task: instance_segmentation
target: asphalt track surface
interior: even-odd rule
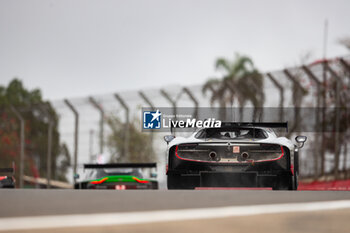
[[[340,200],[350,201],[350,191],[280,191],[258,190],[192,190],[188,191],[182,190],[177,191],[155,190],[142,191],[88,190],[63,190],[5,189],[0,191],[0,219],[7,218],[87,214],[110,213],[124,213],[208,208],[225,207],[243,207],[257,205],[296,203],[325,202]],[[108,226],[49,229],[40,229],[28,230],[28,232],[164,232],[165,227],[167,232],[212,232],[216,229],[220,229],[220,232],[247,232],[247,230],[255,232],[327,232],[348,232],[349,225],[348,220],[350,216],[350,207],[345,209],[296,213],[289,213],[262,215],[243,217],[235,217],[200,220],[194,220],[171,222],[148,223],[133,225]]]
[[[122,191],[108,190],[58,190],[14,189],[16,190],[7,189],[5,190],[0,190],[0,217],[36,216],[45,215],[52,215],[100,213],[143,211],[181,209],[232,206],[285,203],[310,202],[337,200],[350,200],[350,191],[279,191],[257,190],[191,190],[187,191],[183,190],[176,191],[158,190],[137,191],[127,190]]]

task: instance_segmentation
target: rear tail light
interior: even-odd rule
[[[149,181],[145,180],[138,179],[137,177],[133,177],[134,180],[139,183],[149,183]]]
[[[107,179],[108,181],[108,177],[104,177],[106,178],[103,178],[99,180],[95,181],[92,181],[89,183],[94,184],[100,184],[106,181]]]

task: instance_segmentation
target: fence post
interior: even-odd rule
[[[349,79],[350,77],[350,65],[342,58],[339,59],[339,60],[342,66],[346,69],[349,74]]]
[[[347,165],[348,149],[348,145],[347,142],[344,146],[344,157],[343,162],[344,166],[343,167],[345,175],[345,179],[349,178],[348,177]],[[341,64],[347,72],[349,80],[350,78],[350,65],[342,58],[339,59],[339,60]],[[345,114],[347,118],[348,116],[348,105],[346,105]],[[348,126],[348,121],[346,121],[345,124],[346,124],[345,127],[347,130]],[[346,96],[350,96],[350,89],[348,86],[348,95]],[[348,136],[347,132],[345,132],[346,141],[347,140],[348,140],[347,136]],[[348,99],[347,102],[349,102]]]
[[[45,105],[40,105],[41,110],[46,116],[48,120],[48,135],[47,154],[47,189],[50,189],[51,187],[51,168],[52,150],[52,135],[53,125],[53,121],[52,117],[49,112],[49,108],[47,104],[43,104]]]
[[[103,154],[104,138],[104,122],[105,114],[103,109],[101,105],[97,103],[97,102],[93,97],[89,97],[89,100],[92,105],[100,112],[100,136],[99,134],[100,140],[100,154]]]
[[[156,108],[155,107],[153,104],[145,94],[141,91],[138,92],[141,97],[149,106],[150,108],[151,106],[152,110]],[[150,131],[150,143],[152,151],[153,151],[153,143],[154,131],[152,128]]]
[[[125,111],[125,124],[124,141],[124,145],[123,154],[124,158],[128,158],[129,150],[129,109],[125,102],[121,97],[120,95],[116,94],[114,94],[114,96],[118,101],[124,109]]]
[[[283,70],[283,71],[287,78],[290,79],[300,92],[299,95],[302,95],[300,100],[302,100],[302,96],[307,92],[300,84],[296,77],[295,77],[286,69]],[[298,103],[295,103],[294,108],[295,113],[294,111],[295,116],[294,119],[295,121],[293,126],[291,130],[290,129],[290,133],[293,133],[294,130],[299,131],[300,127],[299,128],[300,116],[300,107],[302,106],[297,106]],[[300,103],[301,105],[301,102]]]
[[[177,109],[176,102],[177,101],[173,100],[172,99],[168,93],[163,89],[161,89],[160,92],[163,97],[169,101],[173,108],[174,120],[176,120]],[[176,130],[175,128],[173,129],[174,135],[176,135]]]
[[[319,129],[318,131],[320,124],[320,112],[321,97],[323,90],[322,84],[309,68],[304,65],[305,66],[302,66],[303,71],[304,71],[309,79],[316,84],[317,88],[317,94],[316,109],[317,109],[315,113],[315,134],[316,132],[315,141],[316,147],[314,148],[316,153],[315,154],[315,174],[314,178],[316,179],[318,178],[319,170],[319,158],[320,154],[319,139]]]
[[[89,134],[89,154],[90,162],[94,161],[93,160],[93,142],[94,134],[94,130],[90,129]]]
[[[75,117],[74,137],[74,161],[73,174],[73,178],[75,184],[76,179],[77,169],[78,151],[78,138],[79,132],[78,134],[79,126],[79,114],[75,107],[74,107],[68,99],[65,99],[64,101],[69,108],[70,108],[73,113]]]
[[[23,184],[24,168],[24,158],[25,136],[24,130],[25,126],[24,118],[21,115],[12,105],[11,108],[11,109],[19,120],[20,122],[20,158],[19,171],[20,169],[19,176],[19,187],[22,188],[23,188]]]
[[[194,119],[195,117],[198,121],[198,108],[199,104],[197,100],[192,93],[188,88],[184,87],[183,90],[184,94],[185,92],[193,102],[195,106],[194,115]]]
[[[341,78],[340,78],[334,70],[330,67],[328,63],[324,63],[326,68],[336,80],[336,88],[335,92],[336,96],[335,95],[336,100],[335,105],[335,143],[334,148],[335,152],[334,171],[335,180],[339,178],[339,163],[340,151],[339,140],[340,120],[340,110],[339,112],[340,104],[340,86],[342,82]]]

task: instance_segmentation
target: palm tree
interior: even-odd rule
[[[208,91],[212,92],[211,93],[210,103],[212,107],[214,104],[214,102],[219,102],[219,108],[220,106],[219,113],[219,117],[221,120],[225,120],[226,118],[226,109],[227,99],[224,98],[225,92],[224,88],[225,88],[223,84],[222,86],[221,80],[215,78],[211,78],[213,79],[210,79],[203,85],[202,90],[203,94],[204,94]]]
[[[257,116],[262,114],[262,107],[264,102],[263,81],[262,76],[255,67],[253,62],[249,57],[236,54],[235,58],[232,62],[224,58],[218,58],[215,65],[216,69],[222,71],[224,74],[221,79],[209,79],[204,85],[202,89],[204,94],[208,89],[212,92],[211,101],[212,105],[215,101],[219,102],[220,108],[226,108],[226,106],[230,104],[232,106],[235,99],[237,99],[240,109],[240,120],[243,121],[243,109],[247,101],[249,101],[254,105],[253,122],[257,117]]]

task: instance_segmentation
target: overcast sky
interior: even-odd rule
[[[217,57],[233,58],[235,51],[251,56],[259,69],[264,71],[280,69],[297,64],[303,54],[311,51],[314,59],[322,57],[323,30],[325,18],[329,21],[328,53],[330,57],[344,55],[349,52],[337,43],[338,38],[350,35],[350,1],[321,0],[311,1],[268,1],[200,0],[196,1],[184,0],[121,0],[117,1],[91,0],[30,1],[0,0],[0,85],[6,85],[14,76],[22,79],[28,88],[38,87],[42,89],[44,97],[54,100],[66,97],[73,97],[158,87],[171,84],[179,84],[186,85],[202,83],[209,77],[215,75],[214,62]]]

